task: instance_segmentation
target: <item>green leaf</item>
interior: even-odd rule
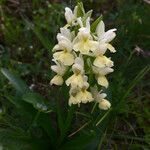
[[[77,6],[77,17],[83,17],[85,15],[85,11],[83,5],[82,1],[81,3],[80,1]]]
[[[39,110],[40,111],[47,112],[48,111],[48,107],[45,103],[44,100],[45,100],[41,95],[37,93],[29,92],[30,93],[25,93],[23,96],[23,100],[33,105],[34,108]]]
[[[72,138],[67,142],[63,145],[61,149],[64,150],[82,150],[86,148],[95,138],[96,135],[94,131],[90,131],[88,132],[84,132],[80,133],[80,135],[75,137],[75,138],[72,139]]]
[[[72,120],[75,108],[75,106],[70,106],[72,107],[69,107],[68,113],[65,121],[65,125],[62,131],[60,139],[60,142],[64,141],[63,140],[66,136],[70,128],[70,127]]]
[[[97,27],[97,26],[102,19],[102,15],[96,19],[91,25],[91,32],[95,32],[95,31]]]
[[[31,120],[34,115],[35,115],[36,111],[34,108],[33,110],[33,108],[30,104],[25,102],[24,100],[23,102],[22,96],[16,94],[16,96],[9,96],[11,95],[5,96],[12,104],[14,104],[17,109],[17,113],[18,111],[20,115],[24,117],[22,118],[26,118],[30,120]]]
[[[57,140],[56,133],[56,132],[53,126],[52,127],[52,123],[50,115],[48,114],[41,113],[39,116],[38,120],[37,121],[38,123],[44,130],[50,138],[51,145],[54,147],[57,147],[56,140],[57,142],[56,138]],[[54,148],[50,147],[53,149],[56,149]]]
[[[17,91],[21,93],[22,94],[27,92],[28,90],[29,92],[29,88],[28,87],[22,79],[21,79],[15,74],[11,72],[7,69],[6,68],[2,68],[1,71],[6,78],[7,78]]]
[[[6,129],[0,128],[0,142],[3,144],[13,145],[17,145],[19,148],[23,146],[21,145],[24,145],[30,137],[26,134],[28,133],[22,132],[19,131],[21,130],[15,130],[7,128]]]

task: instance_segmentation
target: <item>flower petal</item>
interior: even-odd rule
[[[74,74],[66,80],[66,85],[69,86],[71,84],[72,87],[78,87],[82,88],[84,81],[84,79],[82,75],[81,74],[75,75],[77,74]]]
[[[65,9],[65,17],[66,19],[68,24],[71,24],[74,18],[74,15],[71,9],[67,7]]]
[[[107,100],[105,99],[101,99],[103,100],[99,101],[99,108],[105,110],[109,109],[111,107],[111,103]]]
[[[56,75],[51,79],[50,83],[51,85],[55,84],[56,85],[62,85],[63,84],[63,80],[62,76],[58,75]]]
[[[93,63],[96,67],[102,68],[105,67],[112,67],[113,65],[113,61],[112,61],[108,58],[105,56],[100,56],[96,57],[96,58]]]
[[[107,88],[108,88],[109,83],[108,82],[107,78],[104,76],[98,76],[97,81],[98,79],[98,84]]]
[[[99,37],[105,33],[105,25],[103,21],[99,21],[101,22],[97,25],[96,32],[98,37]]]
[[[78,94],[77,92],[76,99],[78,99],[79,102],[85,103],[93,101],[93,98],[91,93],[87,91],[83,91],[81,90]]]
[[[68,66],[72,65],[74,62],[74,55],[68,52],[60,51],[62,52],[57,52],[53,54],[54,59],[59,61],[65,65]]]
[[[115,53],[116,51],[114,47],[110,44],[107,44],[107,48],[111,51],[109,52]]]

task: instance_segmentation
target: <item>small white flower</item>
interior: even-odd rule
[[[112,29],[107,31],[106,33],[105,30],[105,26],[103,21],[101,21],[98,25],[96,29],[97,37],[98,35],[97,40],[99,41],[99,45],[98,48],[97,48],[95,53],[98,55],[101,54],[103,55],[106,51],[108,48],[112,53],[116,52],[115,48],[108,42],[110,42],[115,38],[116,34],[114,31],[116,31],[116,29]]]
[[[98,90],[97,86],[95,86],[91,88],[91,92],[95,101],[98,102],[100,110],[101,109],[106,110],[110,108],[111,106],[110,102],[104,98],[108,95],[104,93],[101,92],[103,91],[98,92]]]
[[[111,29],[106,32],[105,31],[105,25],[103,21],[101,21],[98,25],[96,29],[96,31],[98,38],[99,41],[103,41],[107,43],[111,42],[114,38],[115,38],[116,34],[114,31],[118,30],[116,29]]]
[[[67,70],[67,67],[61,63],[59,63],[55,60],[53,58],[53,60],[56,64],[57,65],[52,65],[51,68],[54,72],[62,76],[64,75]]]
[[[53,65],[52,64],[51,69],[56,73],[58,74],[56,75],[51,79],[50,84],[53,85],[53,84],[58,85],[62,85],[63,83],[63,77],[62,77],[65,73],[67,71],[67,67],[65,66],[61,63],[59,63],[55,60],[53,60],[56,64],[57,65]]]
[[[66,20],[69,25],[72,24],[74,24],[75,19],[76,21],[77,15],[77,5],[74,9],[74,12],[72,12],[72,10],[70,8],[66,7],[65,10],[65,16]]]
[[[53,51],[58,51],[60,52],[55,52],[53,55],[54,59],[61,62],[62,63],[67,66],[69,66],[73,64],[74,60],[74,56],[72,52],[72,46],[73,48],[72,41],[72,36],[69,29],[65,28],[62,28],[60,29],[61,33],[58,33],[57,37],[58,43],[53,49]]]
[[[109,83],[108,82],[107,78],[104,76],[106,75],[114,71],[113,70],[113,69],[109,67],[98,68],[98,67],[93,66],[93,72],[95,73],[98,84],[105,87],[106,88],[108,88]]]
[[[73,72],[77,74],[79,73],[83,74],[84,72],[84,61],[82,55],[78,56],[80,57],[76,57],[75,61],[72,67]]]

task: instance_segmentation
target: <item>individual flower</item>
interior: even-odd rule
[[[55,52],[53,55],[54,59],[61,62],[62,63],[67,66],[69,66],[73,64],[74,60],[74,56],[72,52],[72,36],[69,29],[65,28],[62,28],[60,29],[61,33],[58,33],[57,37],[58,43],[53,49],[53,51],[57,51],[59,52]]]
[[[78,89],[75,94],[71,94],[73,93],[71,92],[69,100],[69,105],[74,104],[75,104],[85,103],[93,101],[93,99],[92,94],[88,91],[87,90],[89,86],[88,82],[86,80],[88,79],[85,79],[83,85],[80,89],[81,90]]]
[[[78,18],[78,21],[81,27],[79,30],[78,34],[74,41],[74,45],[73,48],[77,53],[78,51],[82,54],[88,55],[90,51],[95,51],[93,50],[97,49],[98,43],[97,41],[94,41],[90,33],[90,18],[88,17],[86,21],[86,27],[83,27],[83,22],[82,24],[81,18]]]
[[[106,32],[105,31],[105,25],[103,21],[101,21],[98,25],[96,29],[96,33],[98,38],[99,44],[98,48],[101,52],[101,47],[102,43],[104,47],[105,44],[105,48],[110,50],[110,51],[114,53],[115,52],[116,52],[115,48],[110,44],[108,43],[110,42],[114,39],[116,35],[115,31],[117,30],[115,29],[111,29]]]
[[[87,90],[89,86],[88,82],[84,82],[84,83],[80,91],[77,93],[76,98],[76,100],[77,98],[80,102],[85,103],[93,101],[93,99],[92,94],[88,91]]]
[[[79,58],[78,56],[75,60],[75,62],[72,67],[72,70],[74,74],[66,80],[66,84],[67,86],[71,85],[73,87],[82,87],[84,82],[85,75],[84,74],[84,62],[82,57],[81,54]]]
[[[111,103],[107,100],[105,99],[101,99],[103,100],[99,101],[99,108],[105,110],[109,109],[111,107]]]
[[[114,63],[113,65],[113,61],[110,60],[112,59],[105,57],[107,56],[102,55],[98,55],[100,56],[97,56],[93,63],[93,65],[100,68],[107,67],[113,67]]]
[[[109,84],[107,79],[106,76],[108,74],[114,71],[112,68],[108,67],[99,68],[94,66],[93,67],[93,72],[95,73],[98,84],[105,87],[106,88],[107,88]]]
[[[72,10],[70,8],[66,7],[65,10],[65,16],[66,20],[69,25],[75,25],[75,22],[77,18],[77,9],[78,7],[77,6],[75,7],[73,13]]]
[[[63,83],[63,77],[62,77],[65,73],[67,69],[67,67],[60,63],[59,64],[56,60],[52,60],[56,63],[56,65],[52,65],[51,68],[55,73],[58,73],[51,79],[50,83],[51,85],[55,84],[56,85],[62,85]]]
[[[100,109],[106,110],[110,108],[111,107],[111,103],[106,99],[104,98],[108,95],[106,93],[102,93],[102,91],[98,92],[97,86],[93,86],[95,87],[91,88],[91,92],[95,101],[99,104],[100,105],[98,105]]]

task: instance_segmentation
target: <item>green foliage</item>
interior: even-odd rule
[[[16,90],[22,94],[26,92],[27,90],[28,92],[28,88],[26,84],[20,79],[16,76],[10,72],[8,72],[10,71],[4,68],[2,69],[1,70],[1,71],[10,82],[14,87]]]
[[[18,4],[19,1],[9,1],[1,0],[0,13],[2,20],[0,23],[0,27],[2,27],[0,34],[0,69],[1,67],[0,79],[0,146],[2,144],[5,150],[46,150],[50,149],[63,150],[90,150],[113,149],[142,149],[144,150],[149,149],[150,140],[149,116],[150,118],[149,105],[149,88],[148,75],[150,67],[149,65],[149,54],[148,50],[150,46],[149,40],[150,28],[150,13],[149,4],[142,0],[136,1],[114,0],[110,6],[110,1],[99,1],[89,0],[83,1],[85,9],[93,9],[95,12],[90,11],[86,13],[81,2],[78,3],[78,15],[84,16],[84,22],[92,13],[96,21],[92,23],[91,28],[92,32],[94,32],[98,23],[102,20],[102,14],[108,28],[117,28],[117,37],[113,44],[116,48],[117,52],[112,58],[115,62],[115,72],[109,77],[110,84],[109,91],[106,91],[112,104],[111,109],[106,112],[98,109],[97,105],[91,104],[85,106],[75,107],[69,107],[67,103],[68,102],[67,93],[68,89],[63,86],[62,89],[49,86],[49,81],[52,75],[50,68],[51,50],[55,43],[55,37],[58,30],[64,23],[63,13],[66,5],[74,5],[75,1],[71,3],[69,0],[64,3],[51,3],[42,0],[36,1],[23,1]]]

